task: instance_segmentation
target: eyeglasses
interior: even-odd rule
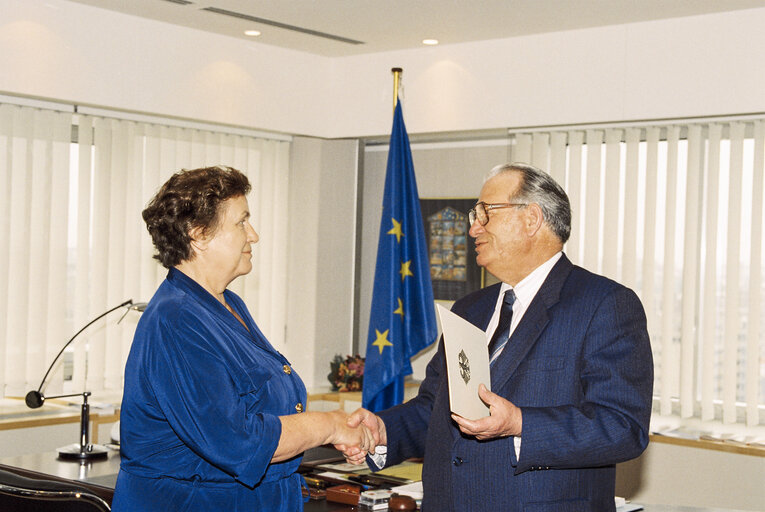
[[[489,221],[489,217],[488,212],[494,209],[498,209],[512,207],[524,207],[529,204],[523,203],[500,203],[488,204],[484,202],[478,202],[468,213],[470,225],[472,225],[477,219],[481,226],[485,226]]]

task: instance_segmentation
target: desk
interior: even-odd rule
[[[63,461],[58,459],[56,452],[49,452],[12,457],[0,458],[0,468],[30,478],[43,478],[43,479],[80,482],[88,489],[111,504],[120,464],[120,451],[114,450],[108,453],[107,459],[82,463],[75,461]],[[356,511],[356,507],[313,500],[305,504],[304,512],[337,512]]]
[[[113,497],[117,474],[119,470],[120,460],[119,451],[113,450],[108,453],[106,459],[80,462],[59,460],[57,452],[48,452],[4,458],[0,459],[0,468],[30,478],[80,482],[85,487],[103,499],[110,503]]]
[[[95,461],[83,463],[57,460],[57,452],[50,452],[12,457],[0,458],[0,468],[31,478],[41,478],[80,482],[93,492],[110,503],[112,499],[120,462],[119,451],[111,451],[106,460]],[[687,507],[668,505],[644,505],[644,512],[737,512],[729,509]],[[304,512],[346,512],[357,511],[358,507],[312,500],[305,504]]]

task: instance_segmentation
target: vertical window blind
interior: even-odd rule
[[[728,122],[670,123],[653,126],[614,127],[513,133],[512,160],[529,162],[546,170],[567,189],[573,209],[572,235],[564,250],[575,263],[624,283],[639,294],[646,310],[655,363],[655,409],[659,414],[751,425],[765,424],[765,348],[762,265],[763,249],[763,179],[765,148],[765,118],[746,118]]]
[[[286,209],[290,142],[190,128],[0,103],[0,236],[9,242],[0,248],[0,315],[6,319],[0,330],[0,380],[2,396],[22,396],[30,389],[36,389],[47,368],[64,343],[92,318],[130,298],[137,302],[149,300],[167,272],[152,256],[155,252],[140,213],[161,184],[178,170],[219,164],[235,167],[248,175],[254,189],[248,198],[253,225],[261,238],[253,253],[253,272],[233,282],[230,288],[242,296],[261,327],[277,348],[283,345],[286,310]],[[82,334],[49,380],[48,393],[121,390],[124,364],[139,314],[132,312],[119,324],[117,311]]]

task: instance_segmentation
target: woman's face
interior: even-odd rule
[[[252,268],[251,258],[252,258],[251,244],[256,243],[259,238],[249,221],[250,214],[247,201],[244,196],[235,196],[220,204],[219,224],[211,237],[205,240],[204,261],[210,272],[220,276],[227,284],[237,277],[249,273]]]

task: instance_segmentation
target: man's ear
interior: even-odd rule
[[[525,214],[525,226],[527,234],[530,237],[535,236],[544,224],[544,217],[540,206],[534,202],[527,205]]]

